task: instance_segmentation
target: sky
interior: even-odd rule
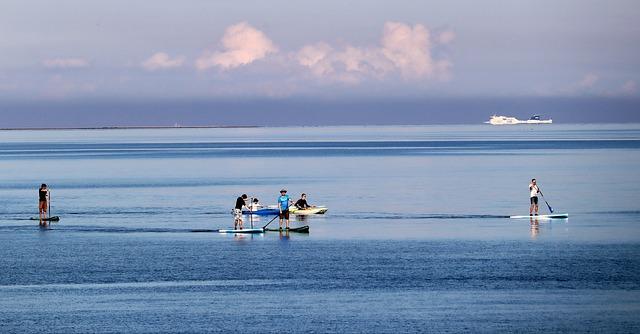
[[[524,117],[537,112],[564,122],[640,122],[640,3],[636,1],[547,0],[527,1],[402,1],[282,1],[210,0],[172,1],[3,0],[0,9],[0,127],[56,127],[163,125],[292,125],[478,123],[495,113]]]

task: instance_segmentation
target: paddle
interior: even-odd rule
[[[279,217],[279,215],[274,216],[264,227],[263,225],[263,229],[266,229],[267,226],[272,223],[275,219]]]
[[[538,190],[540,192],[541,196],[546,204],[550,212],[552,213],[554,212],[552,208],[546,200],[546,199],[540,189],[539,187]]]
[[[250,197],[250,205],[248,207],[250,215],[250,219],[251,229],[253,229],[253,215],[252,211],[253,201],[253,197]]]
[[[47,190],[48,200],[48,218],[51,217],[52,217],[51,212],[51,198],[50,189]]]

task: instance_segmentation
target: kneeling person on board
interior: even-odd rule
[[[534,177],[529,185],[530,195],[530,216],[532,216],[534,212],[535,212],[536,217],[538,214],[538,199],[537,195],[540,191],[535,178]]]
[[[311,208],[312,206],[308,204],[307,200],[305,199],[307,198],[305,193],[301,193],[301,198],[296,201],[295,206],[297,208],[302,210],[305,209]]]
[[[39,203],[38,207],[39,211],[39,216],[40,220],[48,218],[47,217],[48,205],[48,201],[49,189],[48,189],[46,184],[42,183],[39,189]]]
[[[283,220],[286,219],[286,229],[289,229],[289,206],[291,202],[290,196],[286,195],[287,190],[283,188],[280,192],[281,195],[278,197],[279,219],[279,228],[282,229]]]
[[[246,199],[249,197],[245,194],[244,194],[237,198],[234,210],[234,229],[243,229],[243,223],[242,210],[246,205]]]

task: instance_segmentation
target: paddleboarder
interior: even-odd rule
[[[241,196],[237,198],[236,203],[234,209],[234,229],[243,229],[243,220],[242,211],[243,207],[246,207],[246,199],[249,197],[245,194],[242,194]]]
[[[286,220],[286,228],[288,231],[289,227],[289,206],[292,202],[290,198],[287,194],[287,190],[283,188],[280,192],[280,196],[278,197],[279,219],[279,228],[282,229],[283,220],[287,219]]]
[[[529,185],[530,195],[530,216],[533,216],[534,211],[537,217],[538,215],[538,193],[540,193],[540,190],[538,186],[535,178],[534,177]]]
[[[48,206],[49,190],[46,184],[42,183],[39,189],[39,203],[38,207],[39,211],[40,225],[45,224],[47,223],[42,220],[48,218],[47,216],[48,210]]]

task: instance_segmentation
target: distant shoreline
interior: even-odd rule
[[[0,128],[0,131],[57,131],[80,130],[125,130],[148,129],[243,129],[266,128],[295,127],[330,127],[359,126],[363,127],[398,126],[455,126],[482,125],[487,127],[508,128],[514,128],[530,126],[545,128],[561,125],[640,125],[640,122],[575,122],[547,124],[520,124],[498,125],[492,125],[483,123],[444,123],[422,124],[353,124],[299,125],[273,126],[275,125],[208,125],[186,126],[107,126],[81,127],[28,127]]]
[[[0,128],[0,131],[34,131],[57,130],[108,130],[131,129],[195,129],[200,128],[204,129],[215,128],[260,128],[264,126],[248,125],[231,125],[227,126],[223,125],[216,125],[214,126],[113,126],[79,127],[37,127],[29,128],[31,127],[9,128]]]

